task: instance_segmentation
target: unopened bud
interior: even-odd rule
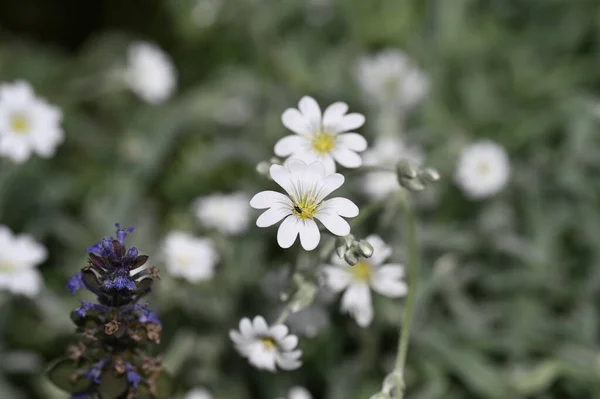
[[[416,168],[415,168],[406,160],[402,160],[397,163],[396,169],[399,177],[400,178],[413,179],[417,177],[418,172]]]
[[[281,159],[280,159],[276,157],[271,157],[269,161],[271,165],[276,164],[276,165],[280,165],[282,164]]]
[[[335,250],[339,258],[343,258],[345,253],[348,248],[348,245],[344,237],[337,237],[335,240]]]
[[[412,179],[404,179],[400,178],[399,180],[399,184],[403,187],[410,191],[421,191],[425,189],[425,186],[421,180],[416,178]]]
[[[440,180],[440,175],[438,171],[436,169],[432,168],[426,168],[422,170],[421,170],[419,174],[419,177],[426,182],[430,183],[434,183]]]
[[[361,256],[366,258],[370,258],[373,254],[374,250],[373,246],[370,243],[363,239],[359,241],[357,245],[357,249]]]
[[[260,161],[256,166],[256,171],[261,175],[268,175],[270,167],[270,164],[266,161]]]
[[[352,248],[348,248],[344,254],[344,260],[351,266],[355,266],[358,262],[358,255],[357,257],[355,248],[350,247]]]

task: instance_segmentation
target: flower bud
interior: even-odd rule
[[[335,251],[339,258],[343,258],[345,253],[348,248],[348,245],[344,237],[337,237],[335,240]]]
[[[269,162],[265,161],[260,161],[256,166],[256,170],[259,174],[264,176],[269,174],[270,164]]]
[[[358,257],[356,253],[356,249],[353,247],[349,248],[348,248],[344,254],[344,260],[351,266],[355,266],[358,262]]]
[[[400,160],[396,166],[396,170],[399,178],[413,179],[416,178],[418,173],[416,169],[406,160]]]
[[[403,187],[410,191],[416,192],[421,191],[425,189],[425,186],[421,180],[417,178],[412,179],[404,178],[400,178],[399,180],[399,184]]]
[[[358,242],[357,246],[357,250],[362,257],[369,258],[373,255],[374,249],[372,245],[365,240],[363,239]]]
[[[432,168],[425,168],[419,172],[419,177],[424,181],[428,183],[434,183],[440,180],[440,175],[438,171],[436,169]]]

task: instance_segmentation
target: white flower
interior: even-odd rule
[[[7,227],[0,225],[0,289],[5,289],[16,294],[22,294],[28,296],[34,296],[40,291],[42,284],[42,279],[40,273],[35,267],[45,261],[47,257],[47,252],[45,248],[28,235],[21,235],[15,236]]]
[[[346,133],[363,125],[366,119],[362,114],[354,113],[347,114],[348,104],[341,102],[332,103],[321,115],[321,110],[317,102],[312,97],[306,96],[299,101],[298,109],[290,108],[284,111],[282,115],[282,121],[285,126],[296,134],[279,139],[274,148],[276,156],[297,158],[309,163],[317,160],[323,162],[327,174],[335,173],[336,168],[335,161],[346,168],[356,168],[362,165],[362,159],[356,152],[364,151],[367,147],[367,143],[364,137],[357,133]]]
[[[284,370],[291,370],[299,368],[301,364],[300,358],[302,354],[302,350],[293,350],[297,347],[298,341],[297,336],[288,333],[288,327],[282,324],[269,327],[262,316],[256,316],[251,322],[249,318],[243,318],[239,324],[239,332],[235,330],[230,330],[229,334],[231,339],[234,343],[237,350],[241,355],[247,358],[252,365],[259,369],[266,369],[275,373],[277,366]]]
[[[286,166],[272,165],[270,169],[270,174],[274,181],[282,187],[288,195],[273,191],[264,191],[257,194],[251,199],[250,204],[254,209],[267,209],[256,221],[257,227],[267,227],[275,224],[284,219],[278,230],[277,239],[279,245],[283,248],[291,247],[299,234],[301,244],[304,249],[310,251],[317,247],[320,240],[320,234],[319,229],[314,219],[318,219],[331,233],[340,236],[344,236],[350,233],[350,226],[342,217],[356,217],[359,212],[358,207],[350,200],[340,197],[323,200],[331,193],[342,185],[345,177],[337,173],[326,175],[324,165],[320,162],[314,162],[308,165],[302,161],[294,159],[288,162]]]
[[[200,198],[196,201],[196,208],[195,213],[197,218],[200,223],[207,227],[213,228],[224,234],[238,234],[244,232],[247,228],[250,216],[248,202],[248,196],[240,191],[229,195],[215,194],[206,197]]]
[[[21,80],[11,84],[0,84],[0,154],[9,158],[18,163],[22,163],[30,157],[33,151],[43,158],[50,158],[55,154],[56,148],[64,139],[64,134],[60,125],[62,117],[61,110],[49,104],[43,99],[36,97],[30,84]]]
[[[462,151],[455,174],[455,179],[457,183],[463,190],[467,196],[473,199],[479,199],[493,195],[500,191],[507,184],[510,174],[510,166],[508,157],[503,147],[490,141],[482,141],[471,145]]]
[[[195,388],[187,393],[184,398],[185,399],[212,399],[212,394],[211,396],[210,392],[203,388]]]
[[[407,292],[407,286],[402,279],[404,275],[404,267],[400,264],[382,264],[391,254],[391,248],[385,244],[379,236],[371,235],[365,239],[373,246],[374,251],[372,257],[367,259],[362,259],[354,266],[350,266],[336,255],[333,256],[331,261],[334,265],[325,265],[324,270],[325,284],[335,292],[345,291],[341,301],[341,311],[350,314],[362,328],[369,325],[373,318],[373,309],[370,289],[384,296],[395,298],[404,296]]]
[[[171,58],[158,47],[153,44],[145,42],[138,42],[131,45],[128,50],[128,59],[124,77],[126,85],[138,96],[145,101],[152,104],[158,104],[163,102],[169,98],[175,90],[176,84],[176,72]]]
[[[373,146],[364,154],[364,164],[370,166],[378,166],[391,169],[393,171],[376,171],[367,173],[364,177],[362,188],[366,194],[375,199],[381,199],[393,192],[401,189],[397,177],[395,170],[397,163],[401,160],[408,160],[411,164],[420,165],[423,157],[420,149],[413,147],[407,147],[404,141],[400,137],[383,136],[376,139]]]
[[[286,398],[284,399],[312,399],[312,395],[310,393],[306,388],[300,386],[296,386],[291,388]]]
[[[366,94],[379,103],[393,102],[403,108],[410,108],[423,100],[429,89],[429,84],[427,76],[413,65],[410,59],[403,52],[392,49],[384,50],[373,56],[364,58],[360,60],[357,73],[359,83]]]
[[[184,232],[174,231],[168,234],[164,242],[162,250],[168,271],[174,276],[184,278],[193,283],[211,279],[214,274],[214,268],[219,259],[219,256],[209,239],[201,238],[196,238]]]

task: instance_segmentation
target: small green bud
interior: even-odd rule
[[[358,242],[357,247],[358,252],[359,252],[362,257],[369,258],[373,255],[374,249],[372,245],[365,240],[363,239]]]
[[[436,169],[432,168],[425,168],[419,172],[419,177],[424,181],[428,183],[434,183],[440,180],[440,175],[438,171]]]
[[[256,166],[256,171],[261,175],[268,175],[269,173],[270,166],[269,162],[265,161],[260,161]]]
[[[416,178],[414,179],[401,179],[403,178],[399,179],[399,184],[403,187],[410,191],[416,192],[421,191],[425,189],[425,186],[421,180]]]
[[[398,174],[399,179],[405,178],[408,179],[414,179],[417,177],[418,171],[406,160],[400,160],[396,166],[396,170]]]
[[[344,254],[344,260],[351,266],[355,266],[358,262],[358,257],[356,253],[356,249],[353,247],[349,248],[348,248]]]
[[[345,253],[348,248],[348,245],[344,237],[337,237],[335,240],[335,250],[339,258],[343,258]]]

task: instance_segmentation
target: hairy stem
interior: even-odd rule
[[[404,392],[404,376],[405,366],[409,342],[410,332],[414,310],[418,281],[419,263],[415,216],[408,197],[404,204],[405,222],[405,236],[408,258],[408,291],[400,333],[397,356],[395,364],[394,373],[402,377],[396,386],[396,397],[402,399]]]

